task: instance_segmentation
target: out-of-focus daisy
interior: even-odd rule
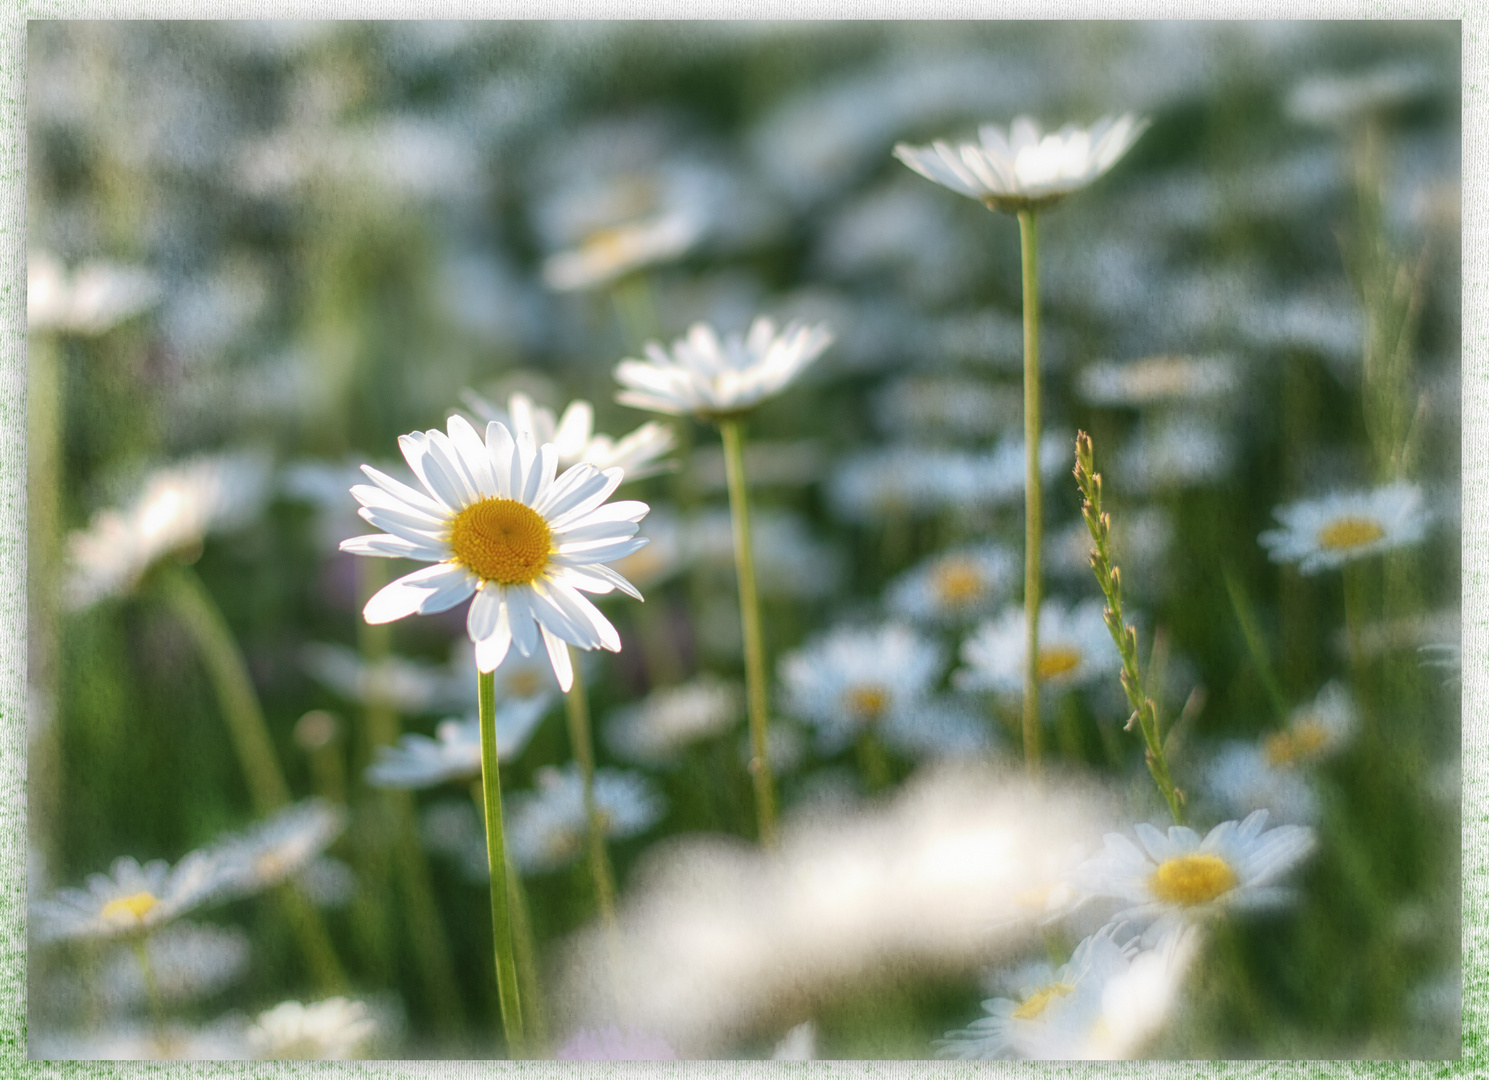
[[[1141,425],[1133,440],[1120,448],[1111,469],[1113,486],[1121,491],[1142,494],[1214,483],[1229,472],[1234,456],[1232,443],[1225,433],[1193,417],[1184,416]]]
[[[815,725],[821,750],[830,753],[842,748],[864,732],[888,733],[893,729],[915,722],[915,711],[925,702],[944,667],[944,652],[935,642],[902,625],[890,624],[868,629],[841,628],[819,636],[781,659],[779,669],[784,694],[783,711]]]
[[[99,335],[152,306],[160,298],[162,290],[156,276],[141,268],[100,261],[85,263],[69,274],[59,259],[47,252],[35,252],[27,260],[27,328],[33,332],[55,330],[83,335]]]
[[[1294,711],[1285,729],[1267,736],[1263,741],[1263,749],[1267,762],[1274,767],[1284,768],[1313,763],[1337,752],[1348,740],[1357,726],[1358,714],[1351,696],[1343,684],[1332,680],[1323,688],[1312,702]]]
[[[930,432],[968,439],[987,439],[1021,423],[1022,392],[1009,386],[990,386],[985,380],[959,376],[933,376],[915,375],[893,381],[874,395],[873,406],[875,418],[880,428],[892,434],[923,437]]]
[[[583,851],[588,827],[584,801],[584,781],[576,762],[562,768],[544,767],[535,776],[536,790],[514,792],[508,803],[506,828],[508,848],[512,858],[523,871],[538,872],[556,869],[574,860]],[[622,838],[642,833],[662,817],[665,805],[661,797],[641,774],[601,768],[594,773],[594,801],[605,837]]]
[[[221,863],[225,894],[239,896],[252,894],[298,876],[340,836],[347,824],[347,814],[343,808],[321,799],[311,799],[289,807],[242,833],[229,836],[215,844],[213,850]]]
[[[1172,517],[1164,508],[1155,506],[1115,508],[1111,529],[1112,561],[1121,568],[1124,581],[1142,579],[1147,593],[1149,589],[1162,587],[1163,576],[1148,573],[1164,567],[1175,533]],[[1090,556],[1092,545],[1089,529],[1084,520],[1078,517],[1051,537],[1046,556],[1046,566],[1051,576],[1060,576],[1084,585],[1091,580]]]
[[[305,669],[320,682],[348,701],[389,705],[401,713],[419,714],[444,708],[465,701],[469,695],[469,680],[455,680],[453,671],[444,666],[391,655],[369,664],[356,649],[328,643],[311,643],[303,647],[301,654]]]
[[[618,710],[608,719],[605,729],[606,743],[619,755],[633,761],[654,765],[667,763],[684,745],[721,733],[742,717],[744,704],[740,688],[713,675],[705,674],[687,683],[656,689],[641,703]]]
[[[988,1016],[938,1042],[938,1056],[959,1059],[1118,1059],[1132,1056],[1160,1029],[1198,947],[1196,930],[1174,930],[1152,949],[1141,950],[1136,936],[1119,946],[1115,940],[1122,927],[1110,924],[1078,944],[1069,962],[1056,969],[1049,963],[1034,963],[1018,970],[1010,980],[1017,999],[995,998],[982,1002]]]
[[[815,1022],[809,1020],[792,1027],[777,1044],[772,1053],[772,1060],[797,1061],[805,1061],[816,1060],[817,1050],[817,1028]]]
[[[599,469],[622,468],[627,482],[676,468],[676,463],[658,460],[677,445],[672,427],[651,420],[617,441],[593,430],[594,415],[591,403],[580,399],[572,400],[559,418],[548,408],[536,405],[528,395],[520,392],[510,394],[506,412],[471,390],[463,394],[465,402],[483,423],[497,422],[507,426],[515,435],[527,430],[538,445],[553,443],[558,454],[559,469],[585,462]]]
[[[341,997],[334,997],[307,1006],[297,1001],[286,1001],[262,1013],[245,1034],[255,1058],[270,1060],[345,1060],[358,1057],[377,1033],[377,1024],[365,1003]]]
[[[1122,661],[1103,619],[1101,602],[1084,600],[1071,609],[1058,600],[1047,600],[1041,605],[1038,668],[1041,684],[1051,688],[1074,688],[1118,671]],[[960,690],[990,690],[1011,694],[1022,693],[1025,656],[1025,620],[1022,606],[1009,606],[995,619],[984,622],[962,645],[961,658],[965,666],[954,672],[953,681]]]
[[[1420,488],[1413,484],[1399,482],[1371,490],[1330,494],[1319,499],[1299,501],[1273,510],[1283,528],[1264,532],[1258,537],[1273,562],[1298,562],[1301,574],[1313,574],[1342,566],[1345,562],[1422,541],[1430,518]]]
[[[1014,120],[1008,132],[990,124],[979,127],[979,143],[963,143],[954,147],[939,139],[927,148],[900,143],[893,154],[914,171],[954,191],[983,202],[991,209],[1011,213],[1050,206],[1100,177],[1122,157],[1148,126],[1148,121],[1129,114],[1104,118],[1087,130],[1068,124],[1057,132],[1044,133],[1033,119],[1024,115]]]
[[[1438,80],[1433,71],[1421,65],[1396,64],[1359,73],[1314,75],[1300,81],[1288,95],[1284,110],[1294,120],[1323,127],[1342,126],[1407,105],[1428,95],[1436,88]]]
[[[758,587],[761,593],[805,597],[823,597],[838,587],[844,568],[839,550],[813,535],[807,520],[795,513],[765,509],[751,514],[751,527]],[[732,573],[734,564],[732,520],[727,509],[699,513],[687,523],[684,538],[684,558],[701,570]]]
[[[1101,361],[1087,366],[1081,372],[1079,386],[1082,397],[1091,404],[1140,406],[1163,402],[1208,400],[1234,392],[1239,384],[1235,364],[1230,358],[1217,356],[1198,357],[1175,355],[1158,355],[1124,363]]]
[[[544,261],[542,272],[544,282],[557,291],[576,291],[595,287],[643,267],[680,258],[694,246],[703,234],[703,225],[694,215],[681,211],[671,211],[601,229],[585,237],[577,247],[551,255]]]
[[[746,335],[731,334],[721,340],[715,330],[706,323],[694,323],[687,335],[674,341],[670,351],[654,340],[645,345],[647,360],[625,359],[616,366],[615,377],[625,389],[616,394],[619,403],[668,414],[716,418],[744,412],[784,389],[833,341],[825,326],[788,325],[778,336],[773,320],[762,315],[755,319]]]
[[[894,613],[916,620],[935,623],[955,623],[987,613],[1018,579],[1020,568],[1019,559],[1010,551],[998,544],[985,544],[937,554],[890,583],[887,604]]]
[[[479,719],[473,717],[465,720],[451,718],[439,722],[434,739],[418,734],[404,735],[396,747],[379,747],[376,761],[367,769],[367,781],[374,786],[413,789],[429,787],[449,781],[475,778],[481,774],[481,748]],[[509,761],[520,755],[551,704],[550,696],[504,701],[498,707],[494,721],[499,761]]]
[[[513,645],[522,656],[531,656],[542,641],[563,691],[573,680],[569,648],[620,650],[620,638],[612,625],[581,592],[604,594],[618,588],[639,599],[641,594],[605,564],[633,553],[647,542],[634,534],[648,506],[634,501],[602,505],[625,477],[621,469],[600,470],[581,462],[557,476],[557,451],[551,442],[538,447],[526,432],[515,438],[501,423],[488,423],[485,442],[462,416],[448,420],[448,434],[436,430],[399,437],[406,459],[428,493],[419,492],[368,466],[363,469],[376,486],[358,485],[350,490],[363,506],[360,516],[386,532],[343,541],[342,550],[364,555],[409,558],[433,564],[390,583],[369,600],[362,614],[373,625],[446,610],[475,595],[466,621],[481,672],[497,668]]]
[[[206,925],[177,924],[170,926],[151,936],[145,946],[154,983],[153,991],[163,1002],[178,1003],[206,998],[233,983],[243,975],[249,963],[250,947],[247,935],[239,929]],[[105,1005],[114,1010],[135,1009],[147,1003],[147,988],[138,958],[132,949],[120,948],[106,963],[96,985]]]
[[[640,589],[647,589],[670,579],[688,567],[690,555],[686,548],[687,536],[683,525],[672,512],[663,507],[652,512],[647,518],[647,535],[649,542],[645,547],[615,562],[612,568]]]
[[[1123,834],[1107,833],[1103,850],[1071,872],[1071,883],[1087,897],[1110,898],[1127,904],[1117,918],[1174,917],[1199,918],[1233,908],[1240,910],[1274,906],[1289,899],[1290,892],[1274,883],[1304,859],[1314,848],[1313,830],[1303,826],[1285,825],[1266,830],[1267,810],[1258,810],[1239,822],[1231,820],[1214,827],[1202,840],[1192,828],[1171,825],[1166,834],[1143,822],[1134,827],[1141,847]]]
[[[677,1060],[676,1051],[663,1039],[630,1025],[625,1029],[612,1025],[602,1029],[582,1029],[574,1033],[555,1054],[555,1060],[602,1061],[660,1060]]]
[[[83,939],[103,939],[148,933],[194,908],[219,898],[230,880],[219,852],[199,850],[189,854],[173,867],[161,859],[141,865],[133,858],[116,859],[109,875],[93,874],[86,879],[86,889],[63,888],[51,899],[38,900],[31,907],[30,933],[35,943]]]
[[[144,1027],[131,1023],[95,1028],[84,1034],[49,1032],[43,1029],[28,1032],[28,1051],[34,1059],[115,1061],[122,1060],[240,1060],[253,1057],[245,1038],[245,1022],[240,1015],[230,1014],[221,1020],[202,1028],[193,1029],[176,1022]]]
[[[146,478],[139,495],[123,510],[106,509],[95,514],[88,528],[73,533],[68,540],[70,568],[64,588],[65,601],[74,609],[83,609],[103,598],[131,591],[154,563],[168,554],[193,550],[209,533],[239,528],[257,515],[268,492],[269,466],[267,459],[254,451],[199,457],[156,471]]]

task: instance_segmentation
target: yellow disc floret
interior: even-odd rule
[[[966,604],[979,598],[986,589],[984,576],[977,564],[969,560],[948,560],[937,567],[932,576],[932,586],[937,596],[942,602],[953,606]]]
[[[1275,767],[1287,766],[1316,756],[1327,747],[1330,740],[1329,734],[1318,722],[1305,721],[1298,724],[1291,730],[1272,734],[1264,741],[1264,753],[1269,764]]]
[[[546,568],[552,549],[552,535],[547,523],[535,510],[514,499],[486,498],[465,508],[455,518],[451,527],[449,542],[456,560],[483,579],[505,585],[527,584],[537,579]]]
[[[1346,550],[1364,545],[1379,539],[1385,535],[1385,531],[1378,521],[1369,518],[1357,517],[1342,517],[1331,522],[1318,533],[1318,542],[1325,548],[1336,550]]]
[[[1027,998],[1013,1013],[1013,1017],[1022,1020],[1037,1019],[1053,998],[1070,994],[1075,988],[1070,984],[1056,982],[1041,988]]]
[[[854,717],[866,723],[873,723],[880,719],[889,705],[890,696],[887,690],[881,686],[873,685],[851,686],[843,695],[844,704],[848,712]]]
[[[1218,856],[1206,853],[1196,853],[1171,858],[1161,863],[1150,877],[1149,885],[1155,897],[1162,902],[1190,906],[1208,903],[1237,886],[1237,878],[1230,864]]]
[[[1057,645],[1040,649],[1036,666],[1039,679],[1046,680],[1071,671],[1080,664],[1082,656],[1079,650],[1066,645]]]
[[[141,921],[159,902],[158,898],[146,890],[132,895],[115,899],[109,902],[101,909],[100,916],[105,921],[118,922]]]

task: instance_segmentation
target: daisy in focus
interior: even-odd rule
[[[731,334],[721,340],[716,331],[705,323],[695,323],[685,337],[675,340],[670,351],[655,341],[646,343],[647,360],[623,359],[615,369],[615,378],[625,389],[617,394],[617,402],[639,408],[674,415],[694,415],[707,419],[725,417],[745,411],[780,392],[825,350],[834,339],[824,326],[789,325],[778,336],[773,320],[763,316],[755,319],[746,335]]]
[[[955,147],[939,139],[927,148],[898,143],[893,154],[914,171],[956,192],[983,202],[989,209],[1012,213],[1049,206],[1090,184],[1114,166],[1148,127],[1148,121],[1129,114],[1104,118],[1087,130],[1068,124],[1057,132],[1042,133],[1038,124],[1027,115],[1015,119],[1007,133],[994,124],[979,127],[979,143],[963,143]]]
[[[481,751],[479,718],[474,717],[464,720],[451,718],[439,722],[434,739],[418,734],[404,735],[396,747],[384,746],[378,748],[377,759],[366,772],[367,783],[377,787],[415,789],[431,787],[445,782],[474,779],[481,775]],[[550,696],[510,700],[499,706],[494,719],[498,760],[507,761],[521,754],[551,704]]]
[[[1424,538],[1429,519],[1420,487],[1399,481],[1373,490],[1331,494],[1319,499],[1296,502],[1273,510],[1283,528],[1263,532],[1259,538],[1273,562],[1297,562],[1301,573],[1309,575],[1344,565],[1352,560],[1420,542]]]
[[[530,432],[536,444],[553,443],[558,453],[559,466],[562,470],[585,461],[599,469],[622,468],[627,482],[674,469],[677,463],[658,460],[676,446],[676,435],[670,427],[655,421],[649,421],[617,441],[594,431],[594,409],[588,401],[575,399],[557,417],[551,409],[536,405],[528,395],[519,392],[510,394],[506,411],[472,391],[463,393],[464,401],[484,423],[499,422],[515,433]]]
[[[1121,657],[1104,622],[1101,603],[1089,599],[1069,609],[1060,601],[1050,600],[1041,605],[1038,668],[1041,683],[1052,688],[1073,688],[1085,685],[1120,669]],[[1010,606],[995,620],[985,621],[962,645],[961,658],[965,666],[954,672],[953,682],[961,690],[990,690],[1013,695],[1022,692],[1025,649],[1025,620],[1022,606]]]
[[[512,648],[527,658],[543,643],[562,690],[573,684],[569,646],[618,652],[622,644],[613,626],[582,593],[605,594],[617,589],[641,599],[627,580],[604,564],[638,551],[647,541],[634,535],[649,507],[636,500],[602,505],[624,478],[623,471],[579,463],[557,476],[558,454],[552,442],[537,446],[529,433],[512,434],[502,423],[488,423],[484,442],[465,418],[455,415],[448,420],[448,434],[437,430],[400,436],[400,449],[426,491],[422,493],[366,465],[363,469],[376,486],[358,485],[350,490],[362,505],[361,517],[386,532],[344,540],[340,548],[353,554],[408,558],[432,564],[384,586],[364,607],[364,618],[373,625],[447,610],[474,596],[466,623],[481,673],[494,671]]]
[[[1290,893],[1274,883],[1303,860],[1315,847],[1312,829],[1290,824],[1267,830],[1268,812],[1260,809],[1239,822],[1231,820],[1214,827],[1202,840],[1192,828],[1171,825],[1166,834],[1143,822],[1134,827],[1141,847],[1123,834],[1107,833],[1103,850],[1072,871],[1071,882],[1086,898],[1111,898],[1126,904],[1115,918],[1197,919],[1231,909],[1257,909],[1286,902]]]

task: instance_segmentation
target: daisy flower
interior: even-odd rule
[[[522,656],[531,656],[542,641],[562,690],[567,691],[574,680],[568,645],[619,651],[621,642],[613,626],[580,592],[604,594],[617,588],[640,599],[629,582],[604,564],[631,554],[647,542],[633,535],[648,506],[636,500],[602,505],[624,478],[621,468],[602,470],[583,462],[557,476],[558,459],[554,443],[537,446],[528,432],[514,436],[502,423],[488,423],[484,442],[463,416],[455,415],[448,420],[448,434],[437,430],[400,436],[400,448],[426,492],[409,487],[366,465],[363,469],[376,486],[358,485],[350,490],[363,507],[359,515],[386,532],[345,540],[340,547],[355,554],[413,559],[432,564],[396,580],[370,598],[362,613],[369,624],[387,623],[415,613],[428,614],[447,610],[473,596],[466,622],[480,672],[494,671],[513,645]]]
[[[656,765],[669,761],[683,746],[725,731],[743,715],[743,698],[739,686],[708,673],[686,683],[655,690],[640,704],[618,710],[609,718],[605,731],[607,744],[619,755],[633,761]]]
[[[250,895],[297,876],[304,871],[341,835],[347,824],[347,812],[339,806],[318,798],[290,806],[241,834],[228,836],[212,848],[222,865],[223,891],[232,896]]]
[[[102,334],[156,303],[162,292],[158,278],[142,268],[97,261],[83,264],[70,274],[56,257],[46,252],[37,252],[28,257],[27,290],[27,326],[31,332],[53,330],[91,336]]]
[[[544,261],[542,272],[545,283],[554,290],[567,292],[592,288],[646,266],[679,258],[695,245],[704,232],[703,223],[692,213],[673,211],[615,225],[591,233],[575,248],[553,254]]]
[[[583,850],[589,826],[584,803],[584,781],[576,762],[562,768],[544,767],[536,773],[537,790],[515,793],[509,802],[506,825],[508,849],[515,864],[527,872],[554,870],[576,859]],[[665,803],[645,778],[638,774],[602,768],[594,773],[594,798],[598,815],[606,837],[623,838],[642,833],[662,817]]]
[[[642,1061],[677,1060],[678,1054],[665,1040],[633,1026],[622,1029],[614,1024],[599,1030],[581,1029],[575,1032],[555,1054],[555,1060],[600,1061]]]
[[[615,367],[615,378],[626,388],[616,395],[619,403],[668,414],[718,418],[740,413],[781,392],[834,340],[825,327],[792,323],[778,336],[773,320],[761,315],[754,320],[747,335],[731,334],[722,340],[710,325],[696,322],[685,337],[675,340],[670,351],[654,340],[645,345],[647,360],[624,359]]]
[[[980,143],[963,143],[955,148],[940,139],[927,148],[900,143],[893,154],[914,171],[952,190],[985,203],[990,209],[1013,213],[1052,205],[1071,193],[1089,185],[1116,164],[1148,126],[1148,121],[1129,114],[1104,118],[1088,130],[1067,125],[1058,132],[1042,133],[1036,121],[1024,115],[1014,120],[1007,134],[994,124],[979,127]]]
[[[307,1006],[297,1001],[287,1001],[261,1014],[247,1032],[246,1038],[256,1058],[272,1060],[344,1060],[357,1057],[377,1032],[377,1025],[364,1003],[341,997],[334,997]]]
[[[1176,401],[1190,402],[1221,397],[1236,390],[1239,384],[1235,363],[1228,357],[1210,356],[1203,357],[1159,355],[1124,363],[1103,361],[1092,364],[1082,370],[1079,380],[1081,396],[1090,404],[1137,406]]]
[[[1121,658],[1106,626],[1101,602],[1087,599],[1070,609],[1057,600],[1047,600],[1040,606],[1038,671],[1041,683],[1054,688],[1071,688],[1084,685],[1120,669]],[[1011,694],[1022,693],[1025,649],[1025,620],[1022,606],[1008,606],[996,620],[985,621],[962,645],[961,658],[965,666],[954,672],[953,683],[961,690],[990,690]]]
[[[617,441],[593,430],[594,416],[592,404],[582,399],[572,400],[559,417],[549,408],[536,405],[528,395],[520,392],[510,395],[506,412],[474,392],[468,390],[461,396],[482,422],[499,422],[515,433],[530,432],[536,444],[553,443],[558,454],[559,467],[563,470],[585,461],[599,469],[622,468],[627,482],[675,468],[677,463],[658,460],[676,446],[676,437],[672,428],[651,420]]]
[[[152,936],[145,944],[154,983],[154,992],[164,1001],[175,1003],[191,1001],[210,996],[236,981],[246,972],[251,955],[248,936],[239,929],[205,925],[178,924],[171,926]],[[114,1010],[135,1008],[148,1002],[148,990],[138,958],[131,948],[119,948],[104,967],[96,987],[108,1007]]]
[[[998,598],[1018,579],[1020,568],[1018,557],[1001,545],[985,544],[950,551],[932,557],[892,582],[888,591],[888,607],[895,613],[915,620],[936,623],[955,623],[987,612]]]
[[[391,706],[401,713],[419,714],[455,705],[466,699],[469,680],[457,680],[446,666],[390,655],[370,663],[355,649],[328,643],[309,643],[301,650],[301,658],[305,669],[319,682],[347,701]]]
[[[1292,824],[1265,830],[1269,812],[1259,809],[1240,821],[1226,821],[1212,829],[1202,840],[1190,827],[1171,826],[1166,834],[1143,822],[1134,827],[1141,846],[1121,833],[1107,833],[1103,850],[1077,867],[1071,874],[1071,883],[1087,897],[1109,897],[1127,904],[1117,918],[1199,918],[1229,909],[1255,909],[1285,902],[1290,894],[1274,883],[1304,859],[1314,848],[1313,830]]]
[[[1284,528],[1263,532],[1259,538],[1273,562],[1297,562],[1301,573],[1309,575],[1341,566],[1348,561],[1416,543],[1424,538],[1429,518],[1419,486],[1399,481],[1373,490],[1331,494],[1319,499],[1296,502],[1273,510]]]
[[[1135,437],[1118,451],[1112,470],[1123,491],[1139,495],[1215,483],[1229,472],[1235,456],[1232,440],[1212,424],[1189,415],[1141,425]]]
[[[379,746],[376,760],[366,773],[367,782],[375,787],[419,789],[454,780],[474,779],[482,774],[479,718],[473,717],[465,720],[451,718],[438,723],[435,739],[417,734],[404,735],[397,747]],[[507,701],[498,706],[494,722],[498,757],[503,762],[519,756],[552,702],[548,694],[537,697]]]
[[[34,943],[86,939],[106,939],[148,933],[188,911],[217,899],[232,880],[219,852],[198,849],[173,866],[159,859],[142,865],[129,856],[115,861],[109,874],[91,874],[86,880],[86,889],[64,888],[51,898],[32,904],[31,932]]]

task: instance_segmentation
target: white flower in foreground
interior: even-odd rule
[[[615,377],[625,388],[615,398],[620,403],[663,413],[711,418],[742,412],[781,392],[834,340],[825,327],[791,324],[778,336],[773,321],[763,316],[755,318],[747,335],[731,334],[721,341],[714,329],[705,323],[694,323],[687,336],[674,341],[670,352],[654,341],[646,343],[647,360],[623,359],[615,368]]]
[[[287,1001],[261,1014],[247,1032],[247,1040],[256,1058],[270,1060],[344,1060],[357,1057],[377,1032],[377,1025],[364,1002],[334,997],[307,1006],[297,1001]]]
[[[1071,883],[1087,897],[1110,898],[1127,903],[1117,918],[1174,917],[1189,919],[1207,916],[1226,909],[1248,909],[1272,906],[1288,901],[1290,892],[1274,883],[1304,859],[1314,848],[1313,830],[1292,824],[1266,830],[1267,810],[1258,810],[1241,821],[1227,821],[1213,828],[1203,840],[1190,828],[1172,825],[1166,834],[1143,822],[1135,827],[1141,847],[1123,834],[1107,833],[1103,850],[1071,872]]]
[[[257,514],[268,493],[269,462],[255,451],[198,457],[157,471],[148,476],[138,497],[123,511],[108,509],[96,513],[87,529],[74,532],[68,539],[70,568],[64,587],[64,600],[73,610],[85,608],[104,598],[129,592],[160,557],[196,548],[210,532],[225,531],[242,526]]]
[[[640,600],[631,583],[604,564],[637,551],[647,540],[634,536],[648,506],[635,500],[602,505],[623,479],[623,471],[576,464],[557,477],[557,450],[551,442],[538,447],[526,432],[515,438],[503,424],[488,423],[484,442],[463,416],[448,420],[448,434],[437,430],[400,436],[400,448],[428,494],[422,493],[370,467],[363,469],[376,486],[359,485],[350,489],[363,507],[359,515],[386,532],[344,540],[341,549],[362,555],[409,558],[432,564],[390,583],[369,600],[362,614],[373,625],[449,609],[475,595],[466,622],[480,671],[498,668],[512,646],[523,656],[531,656],[542,640],[562,690],[567,691],[574,680],[568,646],[619,651],[622,643],[613,626],[581,592],[604,594],[618,588]]]
[[[1100,601],[1086,600],[1069,609],[1057,600],[1047,600],[1040,606],[1038,674],[1042,685],[1059,689],[1079,687],[1119,670],[1122,661],[1104,620]],[[955,671],[952,682],[962,690],[990,690],[1012,694],[1022,692],[1025,660],[1025,623],[1022,605],[1006,607],[997,619],[984,622],[962,645],[961,658],[966,666]]]
[[[347,824],[347,813],[341,806],[314,797],[286,808],[241,834],[231,835],[217,843],[212,850],[221,863],[225,894],[236,896],[250,895],[297,876],[304,871],[341,835]]]
[[[594,412],[591,403],[581,399],[572,400],[559,418],[551,409],[536,405],[528,395],[518,392],[509,397],[506,412],[471,390],[461,396],[482,421],[502,423],[518,437],[523,430],[531,434],[536,444],[553,443],[558,454],[559,467],[564,469],[584,461],[600,469],[622,468],[626,483],[675,468],[676,463],[658,460],[676,446],[676,437],[672,427],[651,420],[617,441],[593,430]]]
[[[893,154],[914,171],[954,191],[985,203],[991,209],[1011,212],[1048,206],[1098,179],[1122,157],[1148,126],[1148,121],[1129,114],[1104,118],[1087,130],[1067,125],[1057,132],[1043,133],[1033,119],[1024,115],[1014,120],[1007,134],[994,124],[979,127],[980,143],[963,143],[955,148],[940,139],[927,148],[900,143]]]
[[[48,252],[38,252],[29,256],[27,279],[27,326],[30,331],[56,330],[84,335],[99,335],[153,305],[162,294],[156,277],[144,269],[100,261],[85,263],[69,275],[62,263]]]
[[[1420,487],[1400,481],[1374,490],[1331,494],[1319,499],[1301,501],[1273,510],[1284,528],[1263,532],[1259,538],[1273,562],[1298,562],[1300,572],[1309,575],[1342,566],[1345,562],[1422,541],[1429,519]]]
[[[743,699],[739,686],[706,673],[686,683],[657,689],[639,704],[618,710],[609,717],[604,732],[607,744],[620,756],[645,764],[660,765],[672,760],[683,746],[725,731],[743,716]]]
[[[888,605],[891,611],[916,620],[934,623],[955,623],[988,613],[1020,576],[1020,561],[1010,550],[998,544],[984,544],[946,552],[933,556],[889,584]]]
[[[573,291],[593,288],[640,268],[681,257],[695,245],[704,233],[703,222],[694,214],[674,211],[616,225],[590,234],[575,248],[553,254],[544,261],[542,272],[545,283],[557,291]]]
[[[367,783],[378,787],[415,789],[434,786],[443,782],[479,777],[482,769],[479,718],[474,717],[464,720],[451,718],[439,722],[434,739],[418,734],[404,735],[396,747],[379,747],[376,761],[366,771]],[[499,703],[494,722],[499,761],[508,761],[521,754],[552,702],[546,695]]]
[[[1017,999],[995,998],[982,1003],[989,1015],[938,1042],[938,1055],[958,1059],[1021,1058],[1043,1060],[1132,1058],[1162,1025],[1198,947],[1197,932],[1191,928],[1172,931],[1152,949],[1140,950],[1137,937],[1120,946],[1114,940],[1121,927],[1110,924],[1078,944],[1069,962],[1057,969],[1047,963],[1031,964],[1016,972],[1012,980]]]
[[[142,867],[133,857],[116,859],[109,875],[93,874],[86,879],[86,889],[63,888],[51,899],[37,901],[31,908],[30,932],[35,944],[63,940],[111,938],[146,933],[195,908],[218,898],[231,879],[224,872],[223,860],[217,852],[200,850],[189,854],[173,867],[163,860],[153,860]]]
[[[524,872],[551,870],[568,864],[583,851],[587,830],[582,778],[577,763],[571,762],[563,768],[544,767],[536,773],[537,790],[514,792],[508,803],[506,829],[509,855]],[[606,837],[623,838],[641,833],[658,821],[664,812],[664,801],[641,774],[601,768],[594,775],[594,798]]]
[[[632,1026],[623,1030],[614,1024],[599,1030],[582,1029],[574,1033],[555,1054],[555,1060],[614,1061],[677,1060],[677,1053],[666,1041]]]

